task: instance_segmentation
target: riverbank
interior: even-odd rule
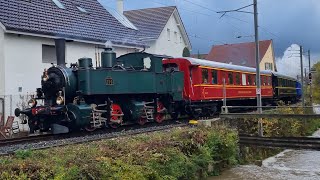
[[[273,179],[286,180],[284,179],[297,180],[305,179],[312,180],[316,180],[320,179],[320,151],[298,150],[286,150],[272,157],[263,160],[261,166],[253,165],[241,165],[223,172],[220,176],[209,178],[209,180],[256,180],[260,179],[266,180]],[[320,137],[320,129],[313,134],[314,137]]]
[[[203,179],[210,175],[215,175],[220,173],[222,169],[229,168],[237,163],[238,149],[237,143],[238,139],[237,133],[232,130],[224,128],[215,129],[207,128],[178,128],[167,131],[113,139],[78,145],[74,145],[44,150],[30,151],[21,151],[9,157],[0,157],[0,179],[106,179],[199,179]]]
[[[288,180],[286,179],[295,180],[305,179],[312,180],[320,179],[320,151],[298,150],[284,150],[279,153],[279,149],[276,150],[264,149],[256,147],[245,147],[241,160],[243,164],[248,164],[246,165],[241,165],[225,171],[219,176],[209,178],[209,180],[261,180],[268,180],[279,179]],[[315,137],[320,137],[320,129],[319,131],[320,121],[317,119],[309,119],[304,122],[296,119],[264,119],[265,136],[307,136],[311,135]],[[255,132],[255,124],[254,120],[244,120],[244,124],[246,124],[245,129],[240,129],[240,131],[251,132]],[[277,113],[296,113],[300,114],[304,111],[300,109],[285,108]],[[316,114],[320,114],[320,107],[316,105],[312,112]],[[262,160],[258,166],[253,163],[257,160]]]

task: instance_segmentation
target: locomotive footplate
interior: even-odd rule
[[[19,108],[15,109],[15,114],[18,118],[21,114],[27,115],[29,117],[40,115],[60,115],[64,113],[65,111],[65,106],[58,106],[54,107],[46,106],[36,106],[38,107],[28,108],[24,110],[20,110]]]

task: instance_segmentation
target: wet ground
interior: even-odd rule
[[[262,162],[262,166],[250,165],[244,165],[233,168],[224,172],[221,176],[208,178],[211,180],[272,180],[320,180],[320,151],[296,150],[286,150],[273,157],[268,158]],[[320,129],[312,135],[320,138]],[[314,111],[318,114],[320,114],[320,109],[319,107]]]

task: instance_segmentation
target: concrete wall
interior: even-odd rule
[[[272,44],[268,47],[268,51],[267,49],[266,53],[262,59],[260,63],[260,69],[262,70],[266,70],[265,67],[265,63],[272,63],[273,69],[274,72],[275,70],[275,59],[273,51]]]
[[[178,26],[178,22],[175,18],[174,14],[172,14],[165,27],[156,41],[150,42],[149,43],[150,48],[146,49],[146,52],[163,55],[166,55],[176,57],[182,57],[183,50],[187,45],[187,44],[182,37],[182,33],[179,28]],[[170,29],[170,38],[168,38],[167,31],[167,29]],[[177,32],[177,38],[175,38],[175,32]],[[180,42],[180,38],[181,36],[181,40]]]

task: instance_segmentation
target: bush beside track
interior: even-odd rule
[[[209,175],[218,174],[221,170],[237,163],[238,149],[238,137],[236,132],[228,129],[222,128],[214,130],[210,128],[179,128],[171,130],[116,139],[69,146],[44,150],[30,151],[19,151],[14,155],[0,158],[0,179],[107,179],[203,179]]]

